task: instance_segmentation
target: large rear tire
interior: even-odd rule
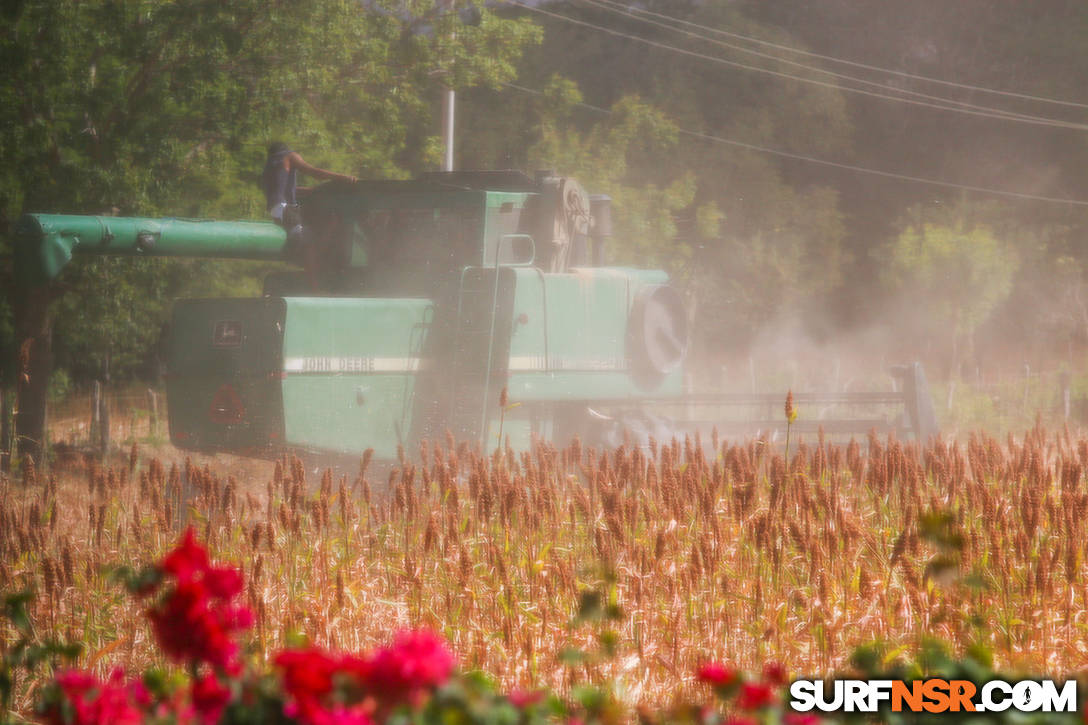
[[[667,376],[681,365],[687,354],[689,336],[686,311],[682,299],[675,289],[666,285],[655,285],[643,289],[637,296],[628,322],[627,351],[632,374],[639,387],[645,390],[655,390]]]

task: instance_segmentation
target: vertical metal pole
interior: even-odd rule
[[[8,472],[10,468],[10,459],[12,434],[11,425],[12,421],[10,408],[13,403],[14,393],[4,389],[0,389],[0,472]]]
[[[38,472],[49,471],[49,465],[50,441],[49,424],[50,420],[49,415],[49,407],[48,403],[43,414],[43,421],[42,436],[40,446],[38,468]]]
[[[445,151],[442,171],[454,171],[454,139],[455,117],[455,92],[448,87],[443,90],[442,119],[442,137]]]
[[[494,351],[494,337],[496,330],[497,306],[499,287],[499,276],[500,270],[499,261],[502,245],[501,237],[496,247],[494,270],[495,279],[493,289],[493,297],[491,311],[491,318],[486,369],[483,391],[481,433],[480,437],[485,454],[487,449],[490,418],[488,409],[489,401],[490,384]],[[498,448],[502,448],[501,439]]]
[[[89,429],[89,434],[92,446],[97,449],[100,440],[101,416],[102,407],[101,404],[101,381],[95,380],[93,385],[91,407],[91,419]]]

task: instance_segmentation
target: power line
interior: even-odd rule
[[[624,11],[656,17],[721,35],[821,60],[828,61],[862,69],[884,73],[904,78],[937,84],[960,89],[1026,100],[1084,109],[1088,109],[1088,104],[1011,91],[1007,91],[931,77],[878,66],[822,54],[764,40],[750,36],[704,25],[633,6],[624,6]],[[602,0],[612,5],[622,5],[614,0]]]
[[[1087,125],[980,107],[976,110],[969,104],[937,98],[942,103],[933,103],[880,93],[799,76],[692,51],[624,32],[525,4],[519,0],[509,0],[514,4],[527,10],[620,37],[689,56],[751,71],[758,72],[810,84],[882,99],[937,109],[990,118],[1014,121],[1036,125],[1083,130],[1088,129]],[[858,79],[851,79],[874,85],[880,85]],[[835,75],[829,71],[819,71]],[[947,104],[958,104],[965,107]]]
[[[938,104],[847,87],[832,83],[750,65],[677,47],[591,23],[523,3],[518,0],[507,0],[512,4],[530,11],[609,34],[688,56],[702,59],[725,65],[828,88],[904,103],[965,114],[1043,126],[1088,130],[1088,125],[1049,120],[1035,120],[1008,115],[1004,112],[1000,114]]]
[[[677,128],[677,132],[682,135],[702,140],[758,152],[858,173],[866,174],[903,181],[959,190],[1017,199],[1088,207],[1088,200],[1049,197],[1012,191],[989,188],[915,176],[848,164],[809,156],[721,137],[681,128]],[[542,91],[507,82],[503,82],[504,86],[525,93],[538,96],[546,95]],[[580,102],[576,106],[601,114],[610,115],[614,112],[602,107]]]
[[[713,38],[695,32],[637,15],[621,3],[614,0],[579,0],[583,3],[635,20],[739,52],[836,78],[904,95],[916,97],[969,109],[1015,118],[1043,122],[1047,125],[1066,125],[1072,122],[979,105],[941,96],[937,96],[908,89],[896,88],[890,89],[885,83],[869,80],[791,60],[782,57]],[[674,18],[675,22],[684,22]]]

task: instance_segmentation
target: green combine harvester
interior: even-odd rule
[[[561,441],[577,434],[591,444],[616,445],[626,437],[639,441],[717,425],[723,433],[762,432],[784,425],[781,418],[759,421],[758,410],[780,409],[785,392],[771,396],[685,395],[684,378],[689,333],[685,306],[663,271],[604,265],[602,249],[611,232],[610,199],[589,196],[575,180],[543,174],[534,180],[518,172],[443,172],[413,180],[328,184],[316,188],[301,207],[305,226],[323,261],[319,270],[273,273],[259,298],[178,300],[168,332],[167,400],[171,441],[182,449],[271,457],[284,451],[353,456],[373,447],[376,459],[396,459],[399,447],[451,435],[492,448],[508,437],[515,448],[526,448],[534,437]],[[282,228],[272,223],[27,214],[17,224],[16,267],[21,280],[39,284],[54,279],[75,255],[176,256],[279,260],[295,258]],[[797,402],[884,409],[884,416],[801,422],[834,433],[888,432],[924,439],[937,431],[920,366],[901,367],[898,392],[797,396]],[[751,408],[757,415],[733,425],[713,412],[725,406]],[[703,420],[685,420],[699,409]]]

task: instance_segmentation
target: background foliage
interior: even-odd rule
[[[750,150],[733,142],[900,174],[1047,197],[1078,199],[1088,168],[1084,131],[890,101],[852,91],[924,93],[1074,124],[1082,123],[1088,10],[1071,0],[1035,5],[972,0],[951,4],[930,0],[890,7],[880,2],[600,2],[596,0],[493,4],[426,0],[128,1],[23,0],[3,4],[0,32],[0,154],[0,255],[10,251],[9,229],[21,211],[260,218],[263,209],[254,181],[269,140],[287,139],[313,163],[364,177],[406,177],[438,166],[437,115],[442,83],[458,89],[458,168],[555,168],[616,201],[613,261],[667,267],[686,291],[696,326],[698,359],[722,364],[766,353],[771,339],[878,359],[922,359],[937,378],[1056,360],[1075,368],[1088,341],[1088,294],[1083,243],[1088,207],[1001,197],[877,176]],[[62,281],[66,292],[55,305],[57,362],[79,385],[109,369],[115,379],[151,374],[154,344],[172,298],[202,294],[251,294],[267,267],[242,263],[96,261],[71,266]],[[0,345],[14,349],[8,283],[0,297]],[[660,43],[654,46],[547,15],[540,10]],[[687,21],[681,34],[663,17],[622,13],[632,7]],[[832,62],[826,55],[899,71],[901,76]],[[829,70],[869,80],[880,88],[826,74]],[[722,64],[721,60],[772,70],[773,75]],[[7,354],[1,372],[11,381],[14,356]],[[972,88],[932,84],[923,78],[946,79]],[[994,95],[978,88],[1010,90],[1023,96]]]

